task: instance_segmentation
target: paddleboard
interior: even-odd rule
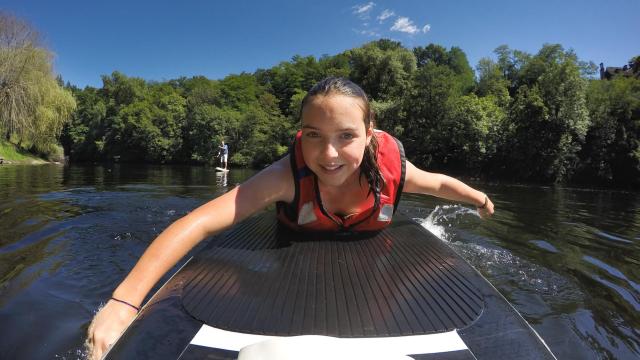
[[[135,319],[108,353],[106,359],[138,358],[169,359],[255,359],[256,354],[263,359],[299,358],[311,359],[336,358],[340,354],[354,358],[421,359],[556,359],[542,338],[486,279],[442,241],[410,219],[397,213],[391,226],[381,232],[365,234],[314,234],[293,232],[278,224],[273,212],[255,216],[216,236],[180,269],[145,305]]]
[[[216,167],[216,172],[228,172],[229,170],[230,169],[219,168],[221,167]]]

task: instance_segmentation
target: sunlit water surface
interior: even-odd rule
[[[204,167],[151,166],[0,166],[0,359],[86,359],[83,343],[87,327],[96,310],[107,298],[151,241],[169,224],[199,205],[231,188],[253,174],[250,170],[233,170],[226,176]],[[404,195],[400,210],[434,233],[479,270],[527,319],[560,359],[631,359],[640,357],[640,199],[639,193],[474,183],[489,194],[495,202],[497,211],[492,221],[481,221],[473,209],[424,196]]]

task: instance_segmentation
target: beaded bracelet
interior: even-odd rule
[[[126,301],[118,299],[114,297],[111,297],[110,299],[115,301],[129,306],[133,308],[138,312],[140,309],[140,307],[134,305]]]

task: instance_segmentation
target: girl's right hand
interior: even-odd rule
[[[126,305],[110,300],[95,316],[88,330],[88,340],[90,351],[90,359],[95,360],[101,359],[104,354],[117,339],[137,315],[136,310]]]
[[[162,276],[196,245],[203,239],[247,218],[258,211],[279,201],[292,202],[295,196],[295,190],[289,156],[285,156],[241,185],[199,207],[184,217],[176,221],[166,229],[156,238],[138,261],[133,269],[113,293],[130,295],[120,300],[130,300],[137,293],[139,303]],[[91,359],[100,359],[133,320],[138,311],[129,305],[110,300],[106,304],[95,316],[88,330],[87,342]]]

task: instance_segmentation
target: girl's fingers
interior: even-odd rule
[[[108,302],[96,315],[92,323],[89,328],[88,341],[90,348],[91,359],[98,360],[104,355],[109,348],[117,339],[135,317],[136,313],[129,307],[118,303]]]

